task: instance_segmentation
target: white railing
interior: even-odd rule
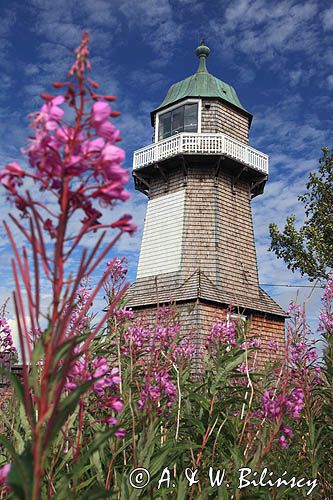
[[[243,143],[224,134],[192,133],[180,133],[138,150],[134,152],[133,167],[133,171],[179,154],[220,154],[234,159],[248,166],[265,174],[268,174],[268,166],[269,160],[267,155]]]

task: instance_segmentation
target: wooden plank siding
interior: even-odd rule
[[[180,190],[168,194],[150,199],[148,204],[143,235],[137,273],[137,279],[141,277],[166,273],[179,270],[181,265],[184,216],[184,208],[185,190]]]

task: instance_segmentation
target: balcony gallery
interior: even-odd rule
[[[179,155],[222,155],[232,159],[268,176],[269,163],[269,159],[267,155],[223,133],[208,133],[180,132],[158,141],[150,145],[135,151],[134,153],[133,170],[137,170],[171,157]]]

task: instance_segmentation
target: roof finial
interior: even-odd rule
[[[207,72],[206,63],[206,59],[209,55],[210,54],[210,50],[209,48],[205,43],[204,39],[202,38],[199,46],[197,47],[195,52],[197,56],[198,56],[200,60],[198,70],[197,68],[197,73],[200,72]]]

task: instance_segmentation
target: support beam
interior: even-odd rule
[[[237,175],[233,177],[232,178],[232,192],[235,193],[235,187],[243,172],[246,171],[247,171],[247,167],[245,166],[241,168],[240,169]]]
[[[255,182],[251,183],[250,190],[252,197],[256,196],[255,192],[256,188],[260,187],[261,185],[265,185],[265,184],[267,180],[268,176],[265,176],[265,177]]]
[[[134,176],[135,177],[149,189],[150,185],[149,180],[147,180],[143,177],[137,173],[135,171]]]
[[[166,173],[160,165],[161,164],[156,164],[157,169],[158,169],[161,174],[162,177],[164,181],[164,190],[167,191],[168,191],[169,187],[169,179]]]
[[[215,181],[217,180],[221,166],[222,162],[225,158],[224,156],[220,156],[217,161],[214,173]]]
[[[218,184],[218,178],[220,170],[222,163],[225,158],[224,156],[220,156],[217,161],[216,164],[214,171],[214,185],[217,186]]]
[[[184,177],[183,186],[185,186],[187,185],[188,173],[188,167],[186,163],[186,161],[184,155],[182,155],[182,165]]]

